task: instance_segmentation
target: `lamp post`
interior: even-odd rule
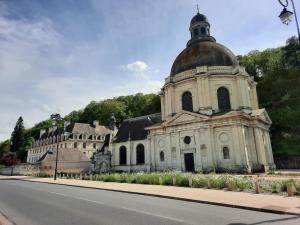
[[[279,16],[279,17],[283,24],[284,24],[288,25],[292,20],[292,15],[294,14],[296,24],[298,35],[298,40],[300,44],[300,32],[299,27],[298,20],[296,12],[295,5],[293,0],[290,0],[292,4],[293,10],[293,12],[287,10],[288,2],[289,4],[288,0],[278,0],[280,4],[284,7],[282,11]]]
[[[57,177],[57,173],[58,157],[59,141],[59,121],[62,121],[62,119],[60,115],[61,114],[55,113],[50,116],[50,117],[53,122],[53,125],[57,125],[58,133],[56,140],[57,144],[56,154],[55,167],[54,179],[55,181]]]

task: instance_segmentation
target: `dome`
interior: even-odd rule
[[[177,57],[174,62],[172,66],[170,75],[172,76],[178,73],[192,69],[202,66],[230,66],[234,67],[239,65],[236,57],[229,49],[222,45],[217,43],[216,42],[215,38],[210,35],[210,25],[208,21],[206,16],[198,12],[192,19],[190,25],[189,29],[191,34],[191,39],[188,41],[187,46]]]
[[[224,46],[213,41],[199,41],[190,45],[179,54],[173,63],[170,75],[172,76],[178,73],[192,69],[202,66],[232,66],[234,67],[238,65],[238,62],[236,57],[229,49]]]
[[[196,23],[199,22],[208,22],[207,19],[208,18],[204,15],[199,13],[197,13],[192,19],[190,23],[191,26]]]

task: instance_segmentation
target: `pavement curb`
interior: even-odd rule
[[[110,189],[106,188],[102,188],[83,186],[77,185],[56,183],[48,182],[37,181],[31,180],[22,179],[20,180],[31,182],[44,183],[51,184],[68,186],[75,187],[86,188],[91,189],[95,189],[109,191],[125,193],[141,195],[155,197],[163,198],[167,199],[171,199],[190,202],[200,203],[204,204],[221,206],[226,207],[242,209],[246,210],[257,211],[261,212],[278,214],[293,215],[300,216],[300,213],[295,213],[277,210],[265,208],[258,208],[247,206],[236,205],[224,203],[206,201],[202,200],[198,200],[186,198],[177,197],[164,195],[154,194],[141,192],[137,192],[120,190]]]
[[[0,225],[17,225],[17,224],[9,219],[5,214],[0,211]]]

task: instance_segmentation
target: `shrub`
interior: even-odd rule
[[[192,179],[192,183],[193,183],[192,187],[197,188],[207,188],[208,186],[208,178],[209,177],[205,176],[201,175],[203,176],[194,176]]]
[[[137,183],[137,179],[135,175],[133,174],[129,174],[126,179],[126,182],[129,183]]]
[[[211,187],[214,189],[222,189],[227,187],[226,183],[227,177],[223,175],[215,175],[217,176],[212,176],[211,179]]]
[[[174,174],[170,173],[165,173],[161,175],[162,183],[162,185],[166,185],[169,186],[173,185],[173,180]],[[176,179],[176,185],[177,183],[177,177]]]
[[[248,190],[253,190],[254,186],[253,188],[253,182],[247,178],[242,178],[240,179],[236,179],[236,181],[237,189],[241,191]]]
[[[185,174],[177,174],[175,175],[176,179],[176,186],[187,187],[189,186],[189,175]]]

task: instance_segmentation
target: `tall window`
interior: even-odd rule
[[[96,149],[96,143],[93,143],[93,148]]]
[[[230,159],[229,150],[230,149],[226,146],[224,147],[223,148],[223,158],[226,159]]]
[[[193,112],[193,107],[192,94],[189,92],[187,91],[183,93],[182,98],[182,109],[188,111]]]
[[[205,27],[201,27],[201,35],[205,35],[206,33],[206,28]]]
[[[83,147],[85,150],[86,146],[86,143],[83,143]]]
[[[77,148],[77,142],[74,143],[74,148]]]
[[[160,153],[160,161],[164,161],[164,152],[162,150]]]
[[[145,162],[145,155],[144,146],[143,144],[139,144],[136,149],[136,164],[144,164]]]
[[[220,111],[229,111],[231,108],[229,93],[228,89],[224,87],[219,87],[217,91],[218,105]]]
[[[121,146],[119,150],[119,164],[122,165],[126,165],[127,161],[127,151],[125,146]]]
[[[194,29],[193,33],[194,31],[194,36],[198,36],[198,29],[196,29],[198,28]]]

